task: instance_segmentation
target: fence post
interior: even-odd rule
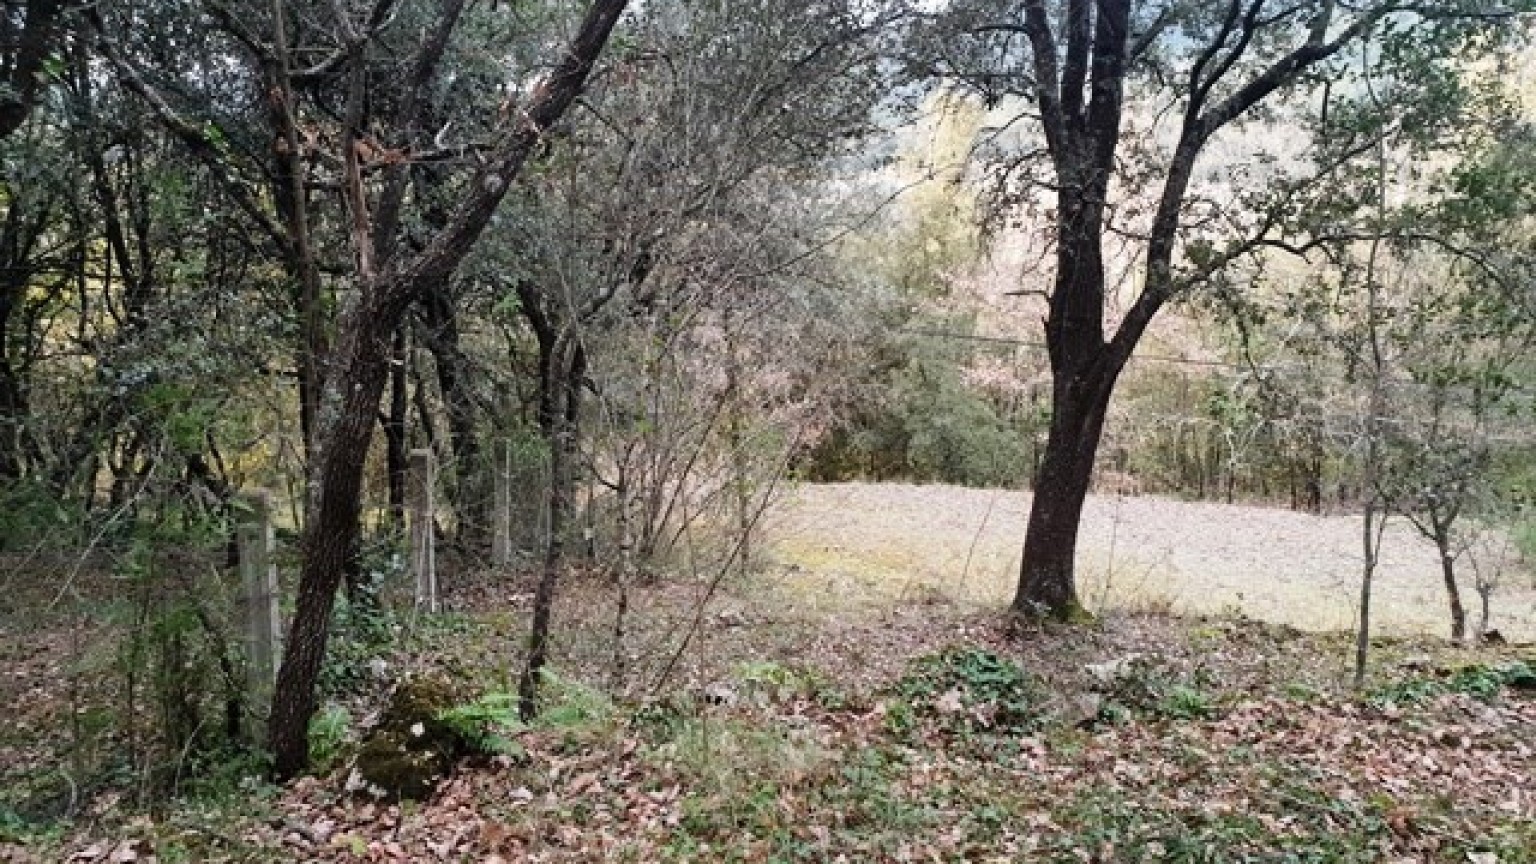
[[[256,717],[264,719],[268,710],[278,662],[282,652],[277,571],[274,553],[275,537],[272,519],[272,493],[267,490],[258,490],[242,498],[247,512],[238,527],[236,534],[243,588],[244,634],[247,664],[247,692],[250,709]]]
[[[510,567],[512,555],[511,522],[512,514],[512,445],[510,439],[497,440],[493,461],[494,503],[492,542],[493,566],[502,569]]]
[[[410,556],[411,568],[415,581],[415,604],[416,610],[437,613],[437,586],[435,568],[434,502],[435,468],[432,450],[418,449],[410,452],[407,485],[407,506],[410,513]]]

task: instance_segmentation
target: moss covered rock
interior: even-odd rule
[[[419,676],[402,680],[397,686],[377,725],[365,736],[358,753],[350,785],[382,798],[420,800],[430,795],[440,780],[448,775],[457,761],[470,748],[462,735],[441,718],[457,703],[452,683],[438,677]]]

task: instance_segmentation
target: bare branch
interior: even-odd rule
[[[1067,137],[1060,98],[1060,87],[1056,57],[1056,46],[1043,0],[1028,0],[1025,7],[1026,15],[1025,31],[1030,41],[1034,67],[1036,99],[1041,111],[1041,121],[1049,149],[1055,159],[1061,159],[1064,154]]]

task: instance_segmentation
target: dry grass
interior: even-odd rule
[[[1282,510],[1146,497],[1094,498],[1087,505],[1079,545],[1080,592],[1089,607],[1205,614],[1233,612],[1313,631],[1345,630],[1355,625],[1360,564],[1360,525],[1356,515],[1319,516]],[[1029,493],[937,486],[834,484],[804,486],[770,519],[767,550],[791,593],[812,609],[865,608],[936,595],[969,606],[1000,606],[1012,597],[1030,498]],[[1400,519],[1388,527],[1372,604],[1376,633],[1395,635],[1447,633],[1449,624],[1438,560],[1432,547]],[[1536,594],[1529,573],[1514,573],[1494,599],[1492,625],[1515,641],[1536,640]],[[1470,568],[1463,568],[1464,601],[1476,608]]]

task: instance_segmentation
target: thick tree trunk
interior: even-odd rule
[[[1012,606],[1015,614],[1031,618],[1048,616],[1066,620],[1081,612],[1075,586],[1075,555],[1079,524],[1095,463],[1095,458],[1107,410],[1113,374],[1106,373],[1058,384],[1053,395],[1053,410],[1048,438],[1036,478],[1017,591]],[[1100,380],[1107,374],[1111,381]]]
[[[1075,553],[1080,518],[1092,476],[1110,395],[1124,359],[1113,353],[1104,340],[1103,319],[1105,284],[1102,247],[1106,174],[1092,172],[1080,166],[1059,168],[1065,182],[1060,194],[1056,279],[1045,329],[1053,379],[1051,419],[1045,451],[1037,475],[1013,612],[1022,617],[1068,620],[1081,612],[1075,586]]]

